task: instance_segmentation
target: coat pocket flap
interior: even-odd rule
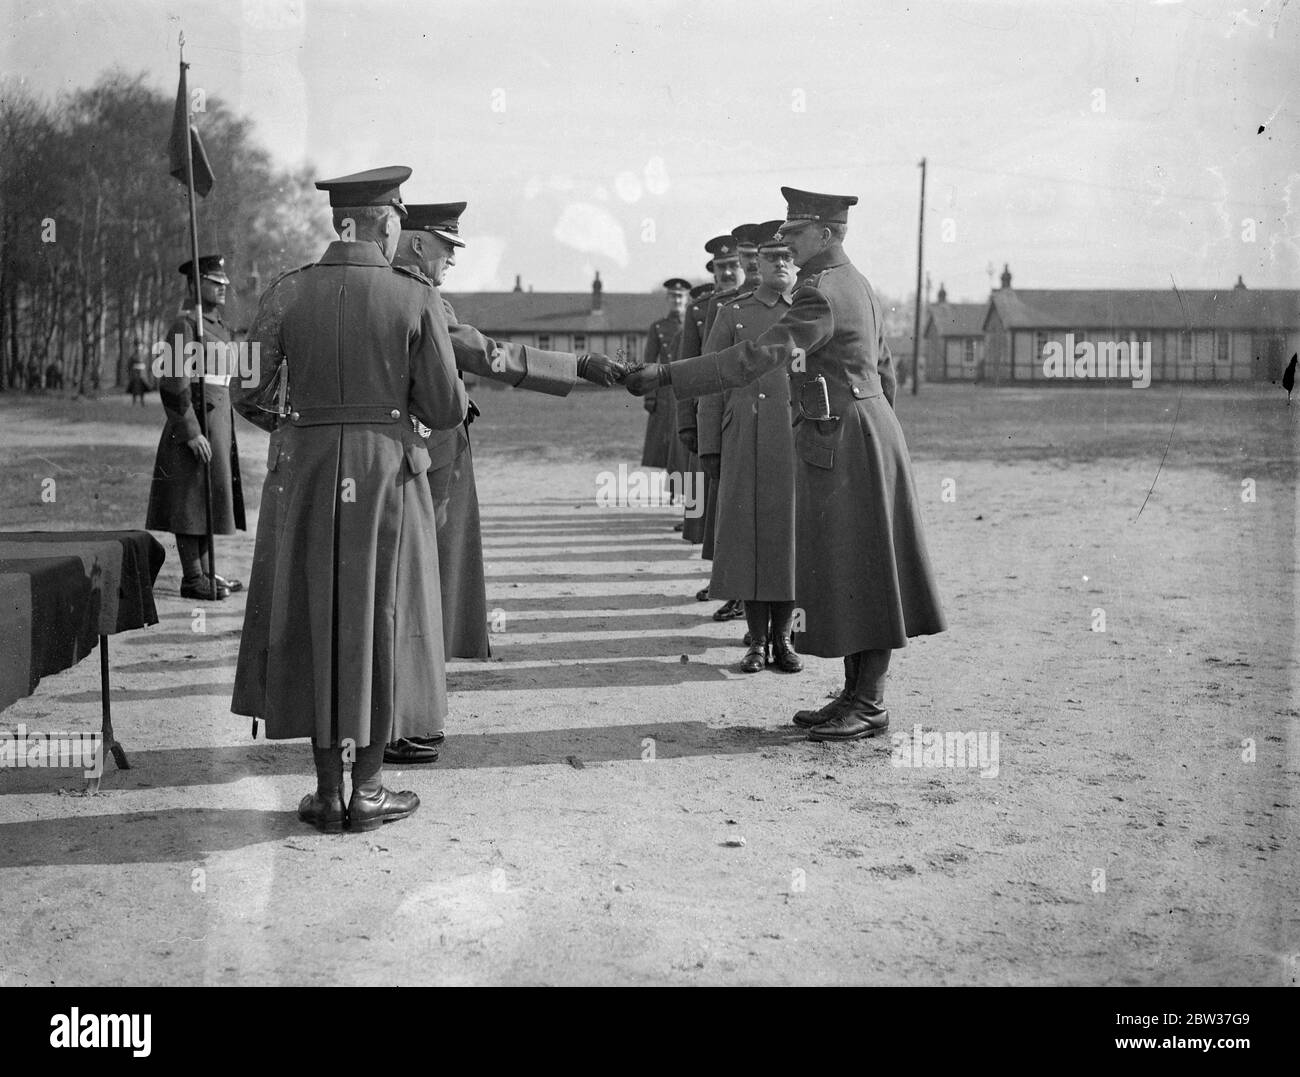
[[[412,474],[422,474],[427,472],[431,465],[431,459],[429,451],[423,442],[414,443],[407,441],[404,446],[405,461]]]
[[[804,462],[812,466],[828,470],[833,468],[834,454],[834,449],[805,440],[801,440],[798,449],[800,456]]]

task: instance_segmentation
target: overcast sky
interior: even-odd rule
[[[850,217],[849,254],[881,291],[902,296],[915,284],[920,157],[928,157],[925,267],[955,298],[982,299],[1005,261],[1022,287],[1214,287],[1244,277],[1250,287],[1300,287],[1300,3],[1056,2],[768,2],[400,0],[111,0],[0,0],[1,70],[48,95],[91,83],[108,66],[143,72],[160,91],[175,93],[177,30],[185,29],[191,82],[250,116],[272,154],[285,164],[308,162],[323,177],[396,162],[415,168],[403,194],[409,202],[469,200],[462,228],[469,242],[448,282],[448,290],[508,289],[517,275],[540,291],[585,289],[598,268],[608,291],[641,291],[672,274],[704,279],[704,241],[740,223],[782,217],[781,184],[860,196]]]

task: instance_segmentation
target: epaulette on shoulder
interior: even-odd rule
[[[396,272],[412,278],[426,285],[431,288],[434,287],[432,280],[419,270],[413,267],[393,265],[391,268]]]
[[[820,286],[821,280],[828,270],[823,270],[798,282],[795,290],[804,287],[811,287],[816,288]]]
[[[737,293],[730,301],[734,303],[739,303],[753,298],[755,294],[755,289],[750,289],[748,290]]]

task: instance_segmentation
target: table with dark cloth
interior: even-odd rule
[[[0,532],[0,710],[33,692],[41,679],[71,667],[100,645],[105,747],[111,749],[120,768],[126,765],[125,755],[112,737],[107,681],[108,635],[158,623],[152,588],[165,558],[164,548],[147,531]]]

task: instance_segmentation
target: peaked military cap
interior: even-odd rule
[[[689,295],[692,300],[698,299],[703,295],[709,292],[715,285],[705,282],[691,288]]]
[[[225,270],[224,261],[224,256],[220,254],[209,254],[200,256],[199,261],[199,271],[201,278],[224,284],[230,284],[230,280]],[[179,272],[187,278],[192,278],[193,259],[189,259],[178,267]]]
[[[406,206],[407,216],[402,225],[403,230],[414,230],[430,232],[455,246],[464,247],[465,243],[459,237],[459,218],[468,206],[466,202],[434,204],[410,204]]]
[[[783,230],[795,230],[808,224],[847,223],[847,209],[858,203],[858,196],[843,196],[810,192],[782,186],[781,192],[787,203],[787,219],[783,225]]]
[[[331,207],[393,206],[405,216],[406,210],[401,200],[400,185],[410,177],[412,170],[405,166],[386,166],[332,179],[317,181],[315,185],[317,189],[328,192]]]
[[[777,248],[785,248],[789,245],[779,234],[782,227],[785,222],[781,220],[773,220],[757,225],[758,245],[759,250]]]
[[[752,223],[745,223],[733,229],[732,235],[736,240],[739,248],[753,250],[757,247],[760,237],[759,233],[760,225]]]
[[[705,248],[707,252],[713,256],[715,261],[720,260],[739,259],[738,245],[734,236],[728,234],[715,237],[706,243]]]
[[[689,291],[691,287],[690,282],[682,278],[671,278],[663,282],[664,288],[669,291]]]

